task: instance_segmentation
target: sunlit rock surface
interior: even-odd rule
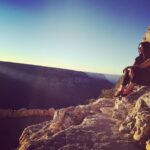
[[[125,98],[121,98],[119,108],[118,105],[117,99],[116,102],[117,102],[116,105],[115,110],[113,115],[121,122],[119,129],[120,132],[128,134],[128,136],[129,136],[136,141],[141,144],[142,147],[145,147],[146,144],[147,150],[149,146],[150,132],[150,87],[143,86],[139,86],[138,88],[137,86],[137,91],[133,92],[132,94]]]
[[[146,143],[146,150],[150,150],[150,141],[149,139]]]
[[[26,128],[22,134],[20,138],[20,144],[18,149],[21,150],[60,150],[101,150],[112,149],[121,150],[119,149],[128,150],[140,150],[139,146],[131,139],[133,138],[128,138],[119,132],[119,121],[112,117],[115,101],[114,99],[101,98],[93,102],[86,105],[81,105],[74,107],[63,108],[55,111],[52,121],[48,121],[37,125],[33,125]]]
[[[143,41],[149,41],[150,43],[150,26],[149,26],[144,36]]]

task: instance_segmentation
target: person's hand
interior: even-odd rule
[[[124,74],[128,69],[132,69],[134,67],[132,66],[127,66],[123,71]]]

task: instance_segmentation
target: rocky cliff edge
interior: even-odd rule
[[[18,150],[108,150],[112,149],[117,150],[140,150],[145,149],[150,150],[150,87],[142,86],[136,86],[136,87],[133,93],[126,97],[112,98],[100,98],[89,103],[85,105],[81,105],[55,110],[55,112],[52,120],[33,125],[25,128],[19,140],[20,144],[19,145]]]

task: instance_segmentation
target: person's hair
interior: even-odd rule
[[[150,42],[146,41],[143,41],[145,42],[141,42],[139,45],[139,49],[141,47],[144,49],[150,49]]]
[[[143,55],[144,59],[150,58],[150,42],[146,41],[140,43],[138,48],[139,48],[140,53]]]

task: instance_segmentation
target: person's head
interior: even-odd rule
[[[138,49],[139,53],[143,55],[143,56],[145,60],[148,56],[150,59],[150,42],[146,41],[142,42],[139,44]]]
[[[149,50],[150,52],[150,42],[146,41],[142,42],[141,42],[138,47],[139,53],[143,53],[144,50],[147,50],[145,51]]]

